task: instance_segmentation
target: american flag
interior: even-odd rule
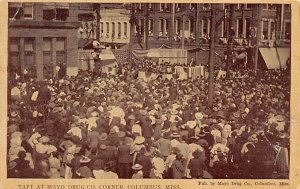
[[[129,58],[129,50],[125,49],[124,50],[122,49],[112,49],[112,51],[115,57],[117,62],[123,62]]]

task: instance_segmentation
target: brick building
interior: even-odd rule
[[[211,26],[211,4],[207,3],[136,3],[133,8],[135,21],[134,38],[134,43],[139,43],[144,49],[148,44],[148,48],[155,48],[159,47],[163,44],[167,45],[173,48],[182,48],[191,49],[198,47],[209,48],[209,38]],[[258,42],[260,48],[269,47],[273,47],[275,40],[277,46],[290,48],[291,18],[291,9],[290,4],[216,4],[215,7],[217,8],[216,19],[217,24],[216,29],[216,53],[223,54],[226,49],[226,43],[229,32],[229,22],[233,28],[235,43],[238,46],[245,46],[252,42],[249,37],[251,28],[255,28],[257,35],[262,36]],[[189,59],[198,57],[199,63],[208,63],[208,53],[203,50],[198,52],[189,54]],[[216,58],[217,62],[220,59]],[[148,30],[148,36],[146,33]],[[231,15],[231,10],[233,10]]]
[[[40,80],[46,77],[51,78],[56,65],[61,65],[61,69],[60,72],[66,72],[64,74],[72,75],[77,73],[77,63],[78,49],[77,30],[80,25],[77,15],[78,7],[76,4],[64,3],[8,3],[9,10],[8,35],[8,44],[8,65],[9,73],[17,73],[22,74],[26,70],[31,74],[35,75]]]

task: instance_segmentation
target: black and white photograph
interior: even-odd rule
[[[175,179],[290,179],[290,138],[291,117],[290,113],[291,81],[291,65],[294,60],[291,56],[291,3],[210,3],[178,3],[148,2],[140,3],[84,2],[20,2],[7,2],[7,111],[7,127],[6,154],[5,171],[8,179]]]

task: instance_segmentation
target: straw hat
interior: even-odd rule
[[[202,113],[201,112],[197,112],[195,115],[195,118],[198,120],[202,119],[204,117]]]
[[[38,141],[41,143],[46,143],[50,141],[50,138],[46,136],[42,136],[41,139],[40,137]]]
[[[135,144],[143,144],[145,142],[145,138],[141,136],[137,136],[134,141]]]
[[[139,164],[136,164],[132,166],[132,169],[135,170],[140,170],[144,167],[143,166]]]

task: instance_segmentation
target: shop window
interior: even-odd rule
[[[18,38],[9,38],[9,65],[10,73],[12,74],[16,73],[20,73],[21,67],[20,62],[19,49],[20,39]]]
[[[34,38],[25,38],[24,41],[24,57],[25,55],[24,59],[25,67],[31,67],[35,65],[34,56]]]

